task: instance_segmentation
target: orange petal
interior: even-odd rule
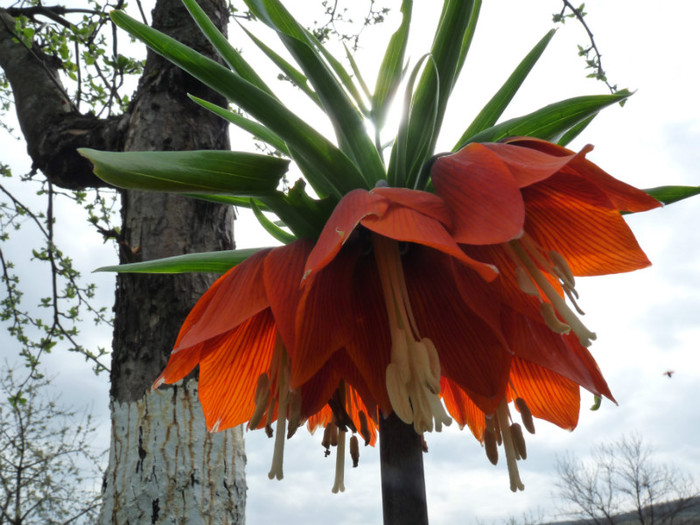
[[[411,209],[398,206],[391,206],[381,218],[367,217],[360,222],[363,226],[381,235],[395,240],[414,243],[429,247],[449,255],[478,272],[484,280],[493,280],[499,272],[493,266],[477,261],[466,255],[441,223],[436,220],[421,214]]]
[[[181,328],[175,345],[175,349],[190,347],[231,330],[268,306],[262,275],[263,262],[270,250],[261,250],[230,270],[216,281],[199,300],[188,315]]]
[[[449,229],[452,225],[452,221],[449,209],[443,199],[432,193],[404,188],[379,187],[369,191],[372,193],[383,196],[390,200],[392,204],[397,204],[407,208],[413,209],[421,214],[439,221]]]
[[[584,158],[585,154],[592,150],[592,146],[588,145],[582,151],[569,165],[570,170],[581,175],[604,191],[612,201],[618,210],[635,212],[648,210],[662,205],[658,201],[644,192],[609,175],[594,163]],[[521,138],[508,139],[508,143],[533,149],[552,155],[567,156],[573,154],[570,150],[549,142],[533,138]]]
[[[617,211],[594,206],[564,193],[557,187],[553,187],[543,184],[539,184],[523,189],[527,212],[526,231],[538,244],[547,250],[556,250],[566,259],[575,275],[598,275],[624,272],[643,268],[650,264],[625,221]]]
[[[301,387],[302,397],[302,418],[308,418],[320,411],[328,402],[339,387],[344,386],[348,388],[352,387],[353,399],[346,399],[346,408],[354,403],[358,403],[362,400],[361,404],[363,409],[368,410],[368,417],[376,412],[376,404],[361,374],[344,349],[336,352],[312,378]],[[348,410],[348,414],[351,415],[352,410]],[[374,407],[369,410],[365,407]]]
[[[515,356],[550,370],[582,386],[595,394],[602,395],[614,400],[608,386],[591,354],[579,343],[575,334],[564,335],[556,334],[543,323],[532,320],[504,307],[504,328]]]
[[[381,217],[389,206],[389,200],[380,195],[361,189],[356,189],[345,195],[337,205],[324,227],[305,265],[304,279],[325,267],[335,257],[362,219],[371,216]]]
[[[277,328],[288,351],[292,351],[295,339],[295,328],[296,312],[302,293],[299,285],[303,272],[305,262],[313,246],[313,242],[306,240],[297,240],[285,246],[273,249],[265,259],[263,273],[266,294],[276,322]]]
[[[320,272],[313,274],[304,287],[295,318],[295,342],[293,347],[288,349],[292,362],[290,384],[292,388],[299,387],[315,374],[335,351],[346,345],[351,338],[354,328],[354,319],[351,299],[353,290],[359,284],[352,279],[354,267],[360,254],[358,246],[348,246]]]
[[[488,289],[492,295],[496,295],[500,298],[488,300],[507,305],[519,313],[539,322],[543,321],[540,307],[541,300],[523,292],[519,286],[515,274],[515,264],[501,244],[493,246],[463,246],[464,250],[472,257],[494,265],[499,269],[499,278],[488,284]],[[548,273],[544,273],[545,277],[560,295],[564,295],[558,280]],[[483,308],[479,311],[485,314],[496,309],[492,303],[487,309]],[[463,291],[463,297],[470,292]],[[493,317],[493,311],[489,314]],[[500,316],[500,306],[498,310]]]
[[[348,354],[364,379],[373,398],[378,404],[381,411],[387,416],[392,411],[386,388],[386,369],[390,361],[391,341],[384,296],[373,256],[364,256],[359,259],[353,275],[354,282],[362,284],[353,288],[353,296],[354,328],[352,340],[346,346]]]
[[[449,413],[455,420],[461,428],[467,425],[477,440],[482,441],[485,429],[485,420],[484,413],[457,384],[444,376],[441,380],[441,394],[444,403]]]
[[[507,166],[520,188],[551,177],[575,159],[579,155],[564,149],[565,155],[557,156],[526,147],[522,147],[517,143],[487,143],[482,145],[497,155],[500,160]]]
[[[255,408],[254,399],[258,378],[262,373],[266,372],[270,364],[277,334],[272,315],[269,309],[249,319],[236,330],[222,340],[216,349],[200,361],[199,386],[199,396],[207,424],[208,430],[223,430],[243,423],[251,417]]]
[[[522,231],[524,216],[524,208],[518,184],[503,161],[494,153],[481,144],[473,143],[454,154],[441,157],[435,160],[431,170],[431,178],[436,194],[442,198],[449,207],[453,217],[454,228],[452,234],[456,241],[463,244],[494,244],[508,241],[519,236]]]
[[[475,313],[462,300],[449,267],[439,266],[435,257],[431,257],[430,251],[419,247],[411,247],[411,251],[404,259],[404,270],[411,303],[420,334],[432,340],[439,354],[443,375],[453,380],[463,389],[467,389],[485,397],[503,397],[510,363],[510,355],[498,335]]]
[[[524,399],[533,416],[546,420],[564,429],[572,430],[577,426],[580,410],[580,388],[577,384],[556,373],[524,360],[514,357],[512,362],[510,378],[511,392],[511,400],[517,396]]]
[[[152,388],[157,388],[162,384],[172,384],[182,379],[194,369],[199,364],[203,347],[208,343],[202,343],[190,347],[177,349],[172,351],[167,364],[165,368],[159,376],[154,382]],[[216,339],[210,340],[213,343]]]

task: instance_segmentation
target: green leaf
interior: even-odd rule
[[[371,99],[372,96],[362,75],[358,65],[355,60],[353,55],[348,47],[343,42],[343,46],[348,60],[359,85],[367,99]]]
[[[365,182],[364,187],[373,187],[378,180],[386,177],[382,161],[367,132],[364,121],[332,71],[327,65],[317,47],[322,47],[290,14],[278,0],[245,0],[252,12],[277,31],[283,43],[304,72],[311,83],[333,125],[340,148],[353,160]],[[350,78],[346,73],[343,77]],[[328,54],[327,59],[332,57]]]
[[[474,34],[475,34],[481,8],[482,0],[474,0],[472,10],[470,16],[469,23],[464,34],[460,51],[459,59],[456,68],[453,81],[453,86],[457,82],[472,42]]]
[[[188,10],[202,32],[212,44],[219,54],[233,70],[246,80],[274,97],[273,92],[265,83],[257,73],[231,44],[228,40],[208,17],[195,0],[182,0],[185,6]]]
[[[251,208],[256,218],[266,231],[277,240],[287,245],[297,239],[297,237],[285,231],[267,218],[262,211],[256,204],[254,200],[251,199]]]
[[[305,190],[305,183],[300,178],[286,195],[278,192],[273,195],[263,197],[259,199],[268,209],[272,210],[298,238],[317,239],[322,229],[337,203],[330,198],[319,200],[310,198]]]
[[[195,253],[136,263],[102,267],[95,270],[95,272],[141,273],[172,274],[191,272],[199,272],[224,273],[259,251],[263,248],[248,249]]]
[[[241,27],[248,36],[268,57],[282,72],[286,76],[313,101],[320,106],[321,103],[317,95],[309,85],[306,76],[259,39],[251,32],[241,25]]]
[[[247,208],[251,208],[251,200],[263,211],[271,211],[268,207],[256,199],[248,197],[239,197],[228,195],[197,194],[192,193],[184,193],[185,196],[201,200],[234,206]]]
[[[257,196],[274,193],[281,178],[287,170],[290,161],[261,154],[211,150],[202,151],[130,152],[109,152],[83,148],[78,150],[80,154],[89,159],[94,165],[95,174],[104,181],[118,187],[132,189],[174,192],[240,194],[238,195]]]
[[[382,128],[393,97],[403,77],[405,52],[407,45],[413,5],[412,0],[403,0],[401,5],[402,19],[400,26],[392,36],[385,52],[379,71],[372,100],[372,117],[376,127],[380,129]]]
[[[432,142],[433,135],[425,130],[435,130],[435,121],[438,102],[436,93],[433,99],[432,111],[428,114],[424,110],[417,116],[412,102],[416,98],[412,96],[415,82],[424,62],[427,62],[426,68],[436,68],[431,55],[426,55],[417,63],[409,78],[405,91],[402,118],[396,140],[392,150],[388,173],[388,181],[390,186],[407,187],[414,187],[409,181],[413,181],[419,176],[420,167],[417,163],[425,164],[421,159],[426,156]],[[423,127],[412,125],[416,119],[422,119]],[[411,134],[418,134],[417,139]]]
[[[188,95],[190,99],[212,112],[253,135],[255,137],[267,143],[286,156],[290,156],[287,146],[282,139],[268,128],[239,114],[197,97],[193,95]]]
[[[415,180],[421,167],[433,154],[434,146],[443,120],[446,104],[457,76],[458,68],[463,56],[465,40],[468,35],[474,4],[473,0],[445,0],[431,51],[433,67],[425,67],[415,92],[412,104],[412,115],[409,123],[406,168],[417,167],[417,172],[406,173],[406,180]],[[429,144],[427,148],[420,146],[425,143]]]
[[[545,35],[519,64],[503,85],[484,107],[460,138],[458,144],[465,143],[469,138],[482,131],[492,126],[496,123],[510,103],[520,87],[544,51],[554,35],[556,31],[552,30]]]
[[[566,146],[578,136],[594,119],[599,113],[594,113],[589,117],[583,120],[565,132],[556,143],[562,146]],[[623,101],[621,104],[625,102]]]
[[[110,15],[115,24],[141,40],[154,50],[236,104],[283,139],[294,157],[301,156],[309,168],[305,174],[316,192],[322,196],[333,195],[337,198],[356,188],[365,186],[364,180],[358,169],[345,154],[303,120],[298,117],[275,98],[240,76],[221,65],[158,31],[133,19],[121,11],[113,11]]]
[[[555,142],[569,130],[597,113],[603,108],[622,101],[632,94],[628,92],[619,92],[611,95],[598,95],[577,97],[561,101],[544,107],[529,114],[511,119],[486,129],[460,143],[455,147],[454,152],[472,142],[494,142],[511,136],[531,136]]]
[[[357,106],[362,114],[367,114],[368,110],[365,105],[364,101],[353,80],[352,77],[342,65],[323,45],[314,35],[310,34],[310,37],[339,79],[347,91],[353,98]],[[349,51],[345,47],[346,52]]]
[[[663,186],[655,188],[645,189],[643,191],[665,204],[671,204],[693,196],[700,195],[700,186]]]

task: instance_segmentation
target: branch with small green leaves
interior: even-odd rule
[[[591,69],[594,71],[586,76],[604,82],[613,95],[619,91],[617,86],[610,83],[602,64],[602,55],[597,45],[592,31],[586,20],[585,4],[583,2],[579,7],[575,7],[569,0],[562,0],[563,6],[561,12],[553,14],[553,21],[556,23],[565,23],[567,19],[574,19],[578,21],[587,33],[589,43],[585,46],[581,45],[578,46],[578,55],[584,58],[586,65],[586,69]]]

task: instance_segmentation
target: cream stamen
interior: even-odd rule
[[[336,459],[335,478],[332,493],[345,492],[344,479],[345,449],[346,436],[346,432],[341,430],[338,433],[336,455]]]
[[[511,427],[509,423],[509,414],[507,404],[505,400],[503,400],[497,410],[496,414],[501,431],[508,469],[510,481],[510,487],[511,491],[524,490],[524,486],[519,476],[519,472],[517,464],[517,459],[519,455],[515,445],[511,431]]]
[[[443,424],[449,425],[452,419],[447,416],[439,396],[440,390],[440,366],[438,353],[430,339],[420,337],[411,306],[402,266],[400,253],[397,242],[374,234],[372,238],[377,266],[380,275],[392,340],[391,360],[386,370],[386,385],[392,407],[400,419],[406,423],[413,425],[417,433],[432,431],[434,425],[439,432]]]
[[[283,480],[283,464],[287,409],[289,397],[289,366],[286,354],[282,345],[280,338],[278,336],[279,354],[279,365],[277,379],[279,384],[278,397],[278,415],[276,425],[276,431],[272,462],[271,468],[268,474],[269,479]],[[273,411],[268,409],[268,421]]]
[[[515,253],[518,259],[525,267],[530,275],[549,300],[553,308],[563,319],[565,324],[569,326],[578,337],[583,346],[590,346],[591,342],[596,339],[596,335],[585,327],[585,326],[569,307],[542,273],[542,272],[532,259],[521,243],[517,241],[511,241],[509,245]],[[549,308],[543,308],[543,315],[548,316],[544,318],[550,327],[557,327],[561,328],[558,323],[552,322],[556,319],[556,315],[554,318],[546,310]],[[537,258],[537,254],[532,256]]]

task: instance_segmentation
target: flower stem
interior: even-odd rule
[[[422,453],[422,439],[415,431],[412,425],[404,423],[393,413],[387,418],[380,418],[379,432],[383,511],[383,525],[428,525],[428,516]]]

